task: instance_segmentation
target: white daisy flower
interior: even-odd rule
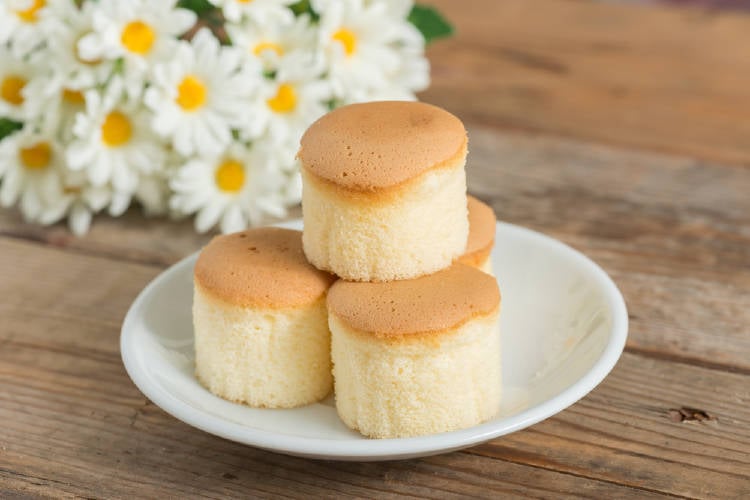
[[[395,71],[389,75],[390,81],[386,86],[379,88],[370,90],[366,95],[360,95],[361,99],[352,99],[351,102],[394,100],[412,101],[417,100],[416,92],[426,89],[429,84],[429,62],[423,57],[416,57],[410,58],[404,57],[403,61]]]
[[[87,1],[78,8],[74,8],[69,0],[49,0],[49,14],[41,23],[47,38],[47,43],[39,58],[51,71],[52,76],[50,84],[51,92],[57,92],[64,88],[80,91],[89,89],[99,84],[104,84],[114,69],[114,61],[103,59],[99,56],[85,57],[79,49],[79,41],[93,32],[93,14],[99,3]]]
[[[62,179],[63,157],[60,145],[52,138],[37,132],[29,125],[0,142],[0,177],[3,181],[0,185],[0,204],[4,207],[10,207],[18,202],[23,216],[27,221],[39,223],[50,223],[60,219],[64,214],[67,207],[63,199],[64,188]]]
[[[221,8],[225,19],[231,22],[238,22],[243,19],[250,19],[259,23],[265,24],[280,23],[288,23],[294,15],[288,7],[297,0],[209,0],[213,4]]]
[[[73,130],[75,138],[70,144],[67,151],[68,166],[73,170],[85,170],[91,183],[95,186],[102,186],[110,182],[116,192],[131,195],[137,187],[139,174],[148,174],[163,167],[165,156],[163,144],[156,139],[149,129],[150,114],[140,105],[137,99],[126,99],[120,79],[114,78],[104,94],[94,91],[88,91],[85,95],[86,112],[77,114]]]
[[[232,141],[231,129],[252,120],[252,116],[247,117],[251,94],[256,91],[262,77],[259,60],[247,56],[244,52],[232,47],[220,46],[218,41],[207,29],[202,29],[194,37],[190,43],[182,42],[171,60],[155,66],[153,80],[145,95],[145,103],[154,112],[153,129],[160,135],[171,139],[174,149],[184,156],[189,156],[197,152],[203,156],[218,154]]]
[[[47,35],[47,42],[43,49],[34,53],[34,66],[46,68],[44,74],[34,78],[24,87],[25,105],[28,111],[26,115],[35,119],[39,118],[43,128],[58,128],[58,137],[64,144],[72,140],[73,119],[76,113],[83,110],[84,92],[98,85],[104,85],[111,76],[115,68],[114,61],[100,60],[83,60],[77,49],[77,41],[92,31],[92,12],[97,4],[93,2],[85,2],[78,8],[71,5],[69,0],[47,0],[48,15],[40,22]]]
[[[109,185],[101,186],[94,186],[88,180],[84,172],[66,170],[64,177],[64,197],[68,226],[73,233],[80,236],[88,231],[94,214],[98,213],[108,206],[110,216],[120,216],[130,203],[129,195],[115,193]]]
[[[414,5],[414,0],[377,0],[385,4],[388,15],[392,17],[395,20],[406,20]]]
[[[41,129],[55,135],[56,139],[67,145],[73,139],[73,127],[76,114],[85,110],[85,97],[83,92],[60,86],[61,82],[52,75],[33,78],[22,90],[26,100],[26,114]]]
[[[159,171],[149,175],[141,175],[134,195],[134,199],[139,202],[147,216],[163,215],[167,213],[169,207],[168,202],[170,191],[168,182],[169,177],[165,171]]]
[[[328,102],[331,97],[331,88],[327,81],[320,78],[322,66],[316,63],[313,54],[297,51],[281,59],[274,78],[264,80],[255,109],[256,120],[252,123],[264,123],[268,136],[274,143],[298,141],[301,134],[311,123],[328,111]],[[247,135],[252,136],[252,128]]]
[[[84,200],[78,197],[74,198],[71,194],[71,201],[69,206],[67,209],[67,219],[69,229],[75,236],[84,236],[88,231],[92,221],[93,215],[97,211],[92,210]]]
[[[366,2],[362,0],[313,1],[313,8],[320,13],[319,36],[319,44],[328,64],[328,76],[335,94],[341,101],[350,102],[365,100],[370,92],[387,87],[389,83],[388,76],[397,70],[399,63],[399,57],[392,45],[396,42],[399,32],[384,2]]]
[[[75,235],[82,235],[88,230],[93,214],[101,210],[113,202],[113,194],[110,186],[94,187],[79,173],[66,170],[64,163],[64,152],[59,143],[49,136],[40,133],[28,126],[0,142],[0,205],[10,207],[18,203],[25,220],[38,224],[47,225],[55,223],[67,216],[70,229]],[[129,198],[120,202],[121,206],[128,207]],[[120,215],[114,212],[110,210],[111,215]]]
[[[260,58],[267,70],[276,68],[281,58],[297,51],[311,51],[316,42],[317,32],[310,19],[309,15],[305,14],[294,18],[289,23],[260,23],[252,21],[247,21],[241,24],[231,23],[226,23],[225,27],[233,45],[241,49],[245,49],[251,54]]]
[[[219,224],[221,231],[226,233],[241,230],[249,224],[260,224],[266,215],[282,217],[286,214],[283,189],[286,179],[278,164],[277,153],[271,149],[257,146],[249,148],[235,142],[224,154],[208,158],[191,159],[179,169],[170,184],[174,193],[170,201],[172,209],[181,214],[196,214],[195,227],[198,232],[204,232]]]
[[[92,24],[93,32],[81,38],[77,45],[78,52],[84,60],[115,59],[122,57],[126,61],[123,70],[127,82],[141,75],[156,61],[170,58],[175,50],[178,37],[186,32],[195,24],[196,16],[192,11],[176,7],[176,0],[161,0],[157,1],[139,0],[99,0],[93,12]]]
[[[424,55],[424,39],[422,35],[411,23],[402,22],[398,27],[398,35],[394,47],[399,57],[399,64],[386,75],[388,82],[385,87],[372,90],[366,100],[416,100],[415,93],[426,89],[430,82],[430,65],[428,60]]]
[[[17,57],[23,57],[43,43],[45,38],[44,32],[39,27],[41,19],[45,17],[47,0],[3,0],[0,4],[0,44],[11,42],[12,53]]]
[[[425,55],[425,39],[420,31],[403,16],[400,22],[396,22],[396,49],[400,57],[399,67],[394,74],[388,75],[393,85],[400,85],[412,91],[420,91],[428,88],[430,79],[429,75],[430,67],[429,62]]]
[[[29,101],[26,95],[25,90],[28,84],[39,72],[30,64],[12,55],[6,47],[0,45],[0,116],[18,120],[24,120],[30,117],[28,113],[28,107]]]

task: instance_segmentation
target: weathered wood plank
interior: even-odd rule
[[[434,44],[429,51],[434,83],[421,98],[447,108],[467,120],[506,127],[527,129],[648,149],[681,153],[722,162],[750,164],[750,61],[750,16],[742,13],[620,2],[553,0],[469,0],[465,1],[431,0],[458,28],[455,38]]]
[[[81,255],[28,242],[0,238],[0,296],[7,297],[0,312],[0,418],[5,423],[0,439],[0,483],[16,492],[109,496],[148,495],[204,495],[212,497],[253,493],[263,496],[303,496],[316,495],[389,496],[412,495],[430,497],[506,495],[593,497],[640,497],[658,493],[705,497],[718,493],[728,496],[745,493],[750,479],[750,407],[750,376],[702,368],[627,354],[606,382],[581,402],[545,423],[465,452],[404,462],[360,464],[310,461],[273,454],[212,437],[175,420],[147,401],[130,382],[118,358],[119,324],[130,301],[158,269],[151,265],[123,262],[115,264],[107,257]],[[713,420],[701,422],[674,422],[668,410],[684,406],[704,409]]]

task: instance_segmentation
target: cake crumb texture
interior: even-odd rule
[[[213,393],[225,399],[257,407],[290,408],[312,403],[325,397],[332,390],[332,380],[330,356],[330,333],[328,329],[325,295],[308,305],[283,309],[266,309],[244,308],[223,302],[196,285],[194,293],[193,311],[195,338],[196,374],[201,383]]]
[[[475,318],[448,334],[441,336],[438,342],[413,342],[392,345],[374,336],[364,336],[359,332],[354,331],[334,314],[329,314],[329,324],[332,334],[332,351],[337,412],[346,425],[369,437],[378,438],[395,438],[417,436],[462,429],[481,423],[495,416],[500,409],[501,383],[500,335],[497,321],[499,316],[496,311],[488,315]]]
[[[331,271],[344,279],[358,281],[383,281],[407,279],[435,272],[447,267],[465,251],[469,228],[466,198],[466,181],[463,157],[450,167],[427,172],[387,199],[375,199],[364,203],[360,200],[353,200],[340,189],[332,187],[302,169],[303,182],[304,250],[310,262],[320,269]]]

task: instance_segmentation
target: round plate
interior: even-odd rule
[[[347,428],[338,418],[332,396],[322,402],[295,409],[256,409],[222,400],[203,388],[195,378],[191,311],[195,254],[170,267],[156,278],[139,294],[126,315],[121,334],[121,353],[127,372],[141,391],[157,405],[180,420],[205,431],[235,441],[283,453],[307,457],[344,460],[381,460],[407,458],[445,452],[471,446],[524,428],[553,415],[577,401],[599,384],[617,362],[625,344],[628,322],[626,307],[620,292],[605,272],[587,257],[560,242],[536,232],[506,223],[498,223],[495,247],[491,256],[502,294],[501,322],[503,357],[503,399],[499,415],[486,423],[462,430],[421,437],[400,439],[368,439]],[[295,221],[282,226],[301,229],[302,221]]]

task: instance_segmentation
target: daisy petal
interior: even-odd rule
[[[231,205],[226,211],[223,217],[222,217],[220,229],[225,234],[239,231],[245,229],[246,223],[238,205]]]
[[[199,233],[203,233],[207,231],[215,225],[222,213],[224,206],[219,200],[215,200],[202,208],[195,219],[195,225],[196,229]]]
[[[81,203],[76,203],[73,207],[69,216],[68,221],[69,227],[74,234],[78,236],[84,235],[89,229],[92,218],[92,213]]]

